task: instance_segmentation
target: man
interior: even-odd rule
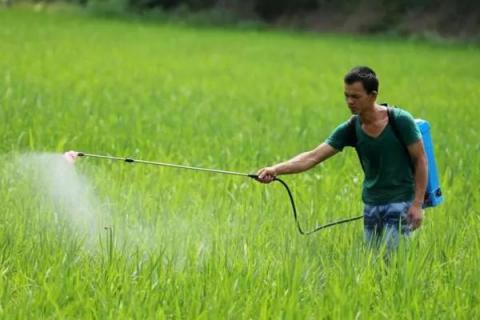
[[[422,207],[427,181],[427,162],[420,133],[411,115],[398,108],[394,108],[395,123],[398,134],[402,137],[397,137],[388,116],[387,107],[376,103],[379,82],[374,71],[368,67],[355,67],[344,77],[345,99],[354,118],[339,125],[331,134],[326,141],[314,149],[300,154],[290,160],[258,170],[258,181],[269,184],[278,175],[303,172],[338,153],[346,146],[355,146],[365,175],[363,184],[362,199],[364,203],[364,233],[367,243],[377,242],[384,240],[388,250],[397,248],[399,240],[399,232],[407,237],[411,231],[420,227],[423,217]],[[352,144],[352,133],[357,136]]]

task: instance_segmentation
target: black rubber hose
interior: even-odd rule
[[[291,205],[294,218],[296,225],[298,230],[301,235],[309,235],[326,228],[341,224],[350,222],[364,218],[363,215],[358,216],[350,218],[339,220],[333,222],[318,226],[312,230],[308,231],[304,231],[301,226],[299,221],[296,208],[294,199],[291,191],[289,187],[286,182],[279,178],[275,177],[274,180],[282,184],[288,194]],[[258,181],[258,175],[253,175],[253,174],[248,176]]]

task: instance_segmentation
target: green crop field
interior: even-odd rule
[[[480,255],[480,145],[479,141],[480,55],[479,47],[381,38],[185,26],[128,19],[107,19],[73,11],[55,13],[25,9],[4,9],[0,11],[0,213],[0,319],[52,319],[149,319],[472,319],[480,317],[480,274],[477,269]],[[386,264],[381,253],[364,247],[362,221],[337,226],[306,237],[297,233],[287,195],[279,184],[262,185],[246,178],[85,158],[78,159],[72,167],[60,155],[71,150],[243,172],[251,172],[319,145],[338,124],[350,116],[343,97],[343,75],[355,65],[370,65],[380,77],[380,100],[397,105],[430,122],[445,203],[427,211],[423,227]],[[361,214],[362,173],[354,150],[346,150],[307,173],[283,177],[294,191],[302,225],[309,230],[317,224]]]

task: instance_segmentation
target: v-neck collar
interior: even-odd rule
[[[363,129],[362,124],[360,117],[358,117],[359,126],[361,133],[370,139],[373,140],[377,140],[384,135],[385,131],[386,131],[388,126],[390,125],[390,121],[387,122],[387,123],[380,133],[376,136],[375,137],[370,135]]]

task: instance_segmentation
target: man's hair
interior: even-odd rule
[[[350,85],[356,82],[361,82],[366,92],[370,94],[374,91],[378,92],[379,82],[374,71],[370,68],[366,66],[357,66],[349,71],[344,78],[344,82]]]

